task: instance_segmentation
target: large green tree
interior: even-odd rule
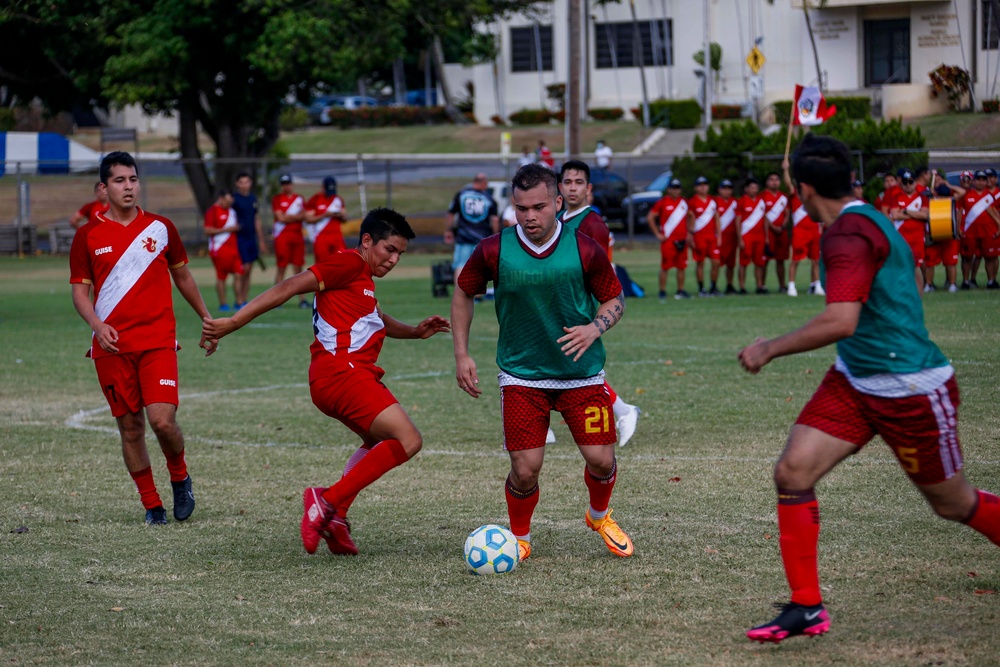
[[[0,87],[23,100],[40,97],[53,112],[77,105],[96,106],[139,104],[147,111],[177,114],[183,165],[197,201],[203,209],[210,205],[217,185],[231,184],[234,173],[270,152],[278,138],[278,121],[284,98],[292,94],[306,100],[317,87],[344,87],[404,53],[416,32],[432,44],[443,36],[466,33],[473,39],[473,25],[533,4],[527,0],[474,1],[444,0],[207,0],[14,0],[0,7]],[[196,141],[199,126],[214,141],[215,169],[209,171]]]

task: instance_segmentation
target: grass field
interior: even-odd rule
[[[818,640],[794,639],[779,647],[749,644],[742,631],[771,617],[770,603],[787,598],[779,557],[771,469],[791,423],[833,359],[832,349],[777,361],[755,377],[741,372],[734,355],[747,341],[787,331],[820,310],[820,298],[750,297],[660,303],[655,299],[630,300],[625,318],[607,337],[609,381],[644,412],[634,441],[620,451],[614,514],[637,544],[634,558],[615,559],[582,523],[586,500],[581,460],[563,424],[554,423],[559,442],[549,448],[533,530],[533,557],[509,576],[476,577],[466,574],[460,553],[466,534],[485,522],[507,523],[502,485],[508,468],[500,443],[498,392],[493,382],[496,324],[490,304],[478,305],[471,344],[486,394],[475,402],[455,387],[450,337],[388,342],[381,356],[387,383],[424,433],[425,451],[363,492],[351,512],[360,557],[306,556],[298,536],[303,486],[334,482],[357,439],[311,406],[307,386],[309,313],[285,306],[223,341],[218,354],[206,360],[197,348],[199,323],[178,297],[182,411],[198,508],[189,522],[150,529],[121,460],[115,428],[84,352],[90,335],[70,304],[66,258],[1,259],[0,276],[0,660],[3,664],[398,665],[990,665],[1000,661],[1000,553],[979,534],[933,517],[880,440],[844,464],[817,487],[823,514],[819,566],[834,628]],[[962,390],[961,435],[971,482],[1000,491],[1000,414],[997,410],[1000,303],[994,293],[930,294],[925,302],[931,334],[954,363]],[[441,257],[414,254],[378,285],[384,310],[408,322],[432,313],[447,314],[448,302],[430,298],[428,265]],[[655,292],[655,253],[621,250],[615,255],[646,288]],[[206,258],[192,264],[212,308],[212,274]],[[170,495],[162,457],[154,452],[154,473]]]

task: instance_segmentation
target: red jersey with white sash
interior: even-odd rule
[[[280,193],[272,198],[272,210],[274,214],[281,213],[295,215],[302,213],[305,207],[303,198],[300,195]],[[302,232],[302,221],[284,223],[277,220],[277,216],[275,214],[272,231],[273,238],[277,239],[285,230],[292,234],[301,236]]]
[[[315,339],[311,346],[312,363],[310,369],[310,382],[328,367],[340,368],[348,364],[375,364],[385,339],[385,326],[378,312],[373,275],[367,263],[355,249],[339,251],[309,268],[320,284],[315,296],[313,324]]]
[[[766,205],[762,197],[751,198],[747,195],[742,195],[738,201],[736,211],[741,220],[740,225],[740,233],[744,238],[749,237],[758,237],[763,239],[765,235],[763,222],[764,218]]]
[[[789,202],[788,198],[782,191],[772,192],[768,190],[764,190],[761,194],[761,198],[765,203],[765,216],[770,224],[775,225],[783,225],[784,221],[784,215],[787,209]]]
[[[214,257],[221,253],[240,253],[235,232],[239,229],[235,212],[232,208],[224,208],[214,203],[205,213],[205,229],[223,229],[225,232],[208,236],[208,247],[210,255]]]
[[[688,200],[689,210],[694,214],[694,224],[693,231],[695,236],[703,235],[715,237],[715,218],[718,206],[715,198],[707,195],[704,199],[697,195],[695,195]]]
[[[799,236],[806,237],[818,236],[820,232],[820,226],[816,222],[812,220],[797,194],[793,194],[790,205],[792,225],[793,225],[793,237],[798,238]]]
[[[735,232],[736,228],[732,225],[735,221],[738,203],[738,200],[734,198],[725,198],[721,196],[715,196],[717,210],[719,215],[720,229],[723,236],[729,233]]]
[[[901,188],[895,194],[892,200],[887,200],[886,204],[890,210],[897,209],[914,212],[922,210],[928,206],[928,198],[926,194],[915,190],[913,194],[907,195]],[[924,244],[926,225],[925,221],[905,218],[901,220],[893,220],[894,226],[912,247],[915,243]]]
[[[973,189],[969,189],[958,202],[962,217],[961,224],[963,232],[967,235],[973,227],[994,228],[994,222],[986,210],[997,200],[986,189],[978,193]]]
[[[682,198],[675,198],[664,196],[654,204],[652,210],[658,217],[658,223],[661,231],[669,242],[685,240],[687,236],[687,216],[689,209],[687,201]]]
[[[172,303],[172,288],[169,270],[187,265],[188,257],[175,227],[169,219],[136,208],[137,216],[126,226],[98,214],[96,221],[80,227],[74,238],[70,256],[70,284],[93,284],[96,314],[101,321],[113,327],[120,334],[116,345],[121,353],[176,347],[176,325]],[[95,358],[112,355],[97,345],[92,345],[91,356]]]
[[[346,247],[343,238],[340,221],[333,221],[332,215],[344,211],[344,201],[339,195],[327,195],[321,192],[312,196],[305,206],[306,210],[315,214],[328,214],[321,218],[318,222],[307,224],[307,231],[310,242],[317,243],[318,239],[326,240],[342,248]]]
[[[894,198],[902,190],[897,186],[884,190],[877,195],[873,206],[880,211],[882,211],[884,207],[888,207]]]

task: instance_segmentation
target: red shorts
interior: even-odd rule
[[[767,261],[765,254],[765,242],[762,236],[755,235],[743,237],[744,247],[740,252],[739,260],[740,266],[745,267],[752,263],[756,266],[765,266]]]
[[[720,253],[713,227],[706,227],[704,230],[694,233],[693,244],[691,250],[692,259],[697,263],[703,262],[706,258],[714,261],[718,261],[720,257]]]
[[[314,240],[314,252],[316,263],[320,262],[346,247],[342,236],[335,234],[321,234]],[[328,224],[340,224],[335,221]]]
[[[961,255],[966,258],[977,256],[989,258],[1000,257],[1000,239],[993,238],[993,234],[996,233],[994,225],[987,225],[975,223],[966,231],[966,235],[961,241]]]
[[[683,250],[677,250],[674,240],[668,240],[661,243],[660,249],[661,253],[661,270],[665,271],[672,268],[682,270],[686,269],[688,254],[687,244],[685,241],[685,246]]]
[[[325,414],[336,419],[367,440],[372,423],[380,413],[398,401],[381,381],[384,371],[377,366],[364,364],[313,362],[310,367],[309,377],[311,398],[315,406]]]
[[[239,275],[244,275],[243,263],[238,250],[234,250],[222,249],[210,257],[215,268],[217,280],[225,281],[230,274]]]
[[[738,234],[734,228],[730,227],[722,232],[722,242],[719,248],[719,255],[720,263],[725,266],[731,268],[736,266],[738,245]]]
[[[797,262],[807,259],[815,261],[819,260],[820,238],[819,227],[814,223],[804,221],[797,225],[793,228],[792,241],[792,260]]]
[[[570,389],[539,389],[515,385],[501,386],[501,408],[504,436],[504,448],[509,451],[531,449],[545,446],[546,433],[550,423],[550,414],[552,410],[559,412],[568,426],[577,445],[583,446],[614,444],[618,440],[611,400],[605,385],[598,384]]]
[[[778,234],[769,228],[767,229],[769,258],[779,261],[785,261],[789,259],[791,247],[790,233],[786,230]]]
[[[108,402],[113,416],[117,418],[129,413],[138,413],[146,406],[156,403],[165,403],[177,406],[179,402],[177,354],[175,349],[162,348],[140,352],[122,353],[99,357],[94,360],[99,382]]]
[[[953,240],[941,241],[925,247],[925,265],[928,267],[934,267],[940,264],[947,266],[956,266],[958,262],[960,244],[958,240],[952,239]]]
[[[796,423],[809,426],[862,447],[877,434],[890,446],[903,468],[914,483],[924,485],[939,483],[950,478],[964,466],[957,433],[957,410],[960,403],[958,386],[954,376],[932,393],[902,398],[884,398],[862,393],[854,389],[843,374],[832,367],[813,396],[800,413]]]
[[[277,267],[282,268],[290,265],[301,267],[305,264],[305,243],[300,229],[298,230],[286,228],[274,239],[274,245]]]
[[[918,269],[923,266],[925,262],[925,236],[922,229],[912,231],[911,226],[907,225],[904,229],[902,235],[911,250],[914,258],[915,265]]]

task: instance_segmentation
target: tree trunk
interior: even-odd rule
[[[179,139],[183,169],[190,185],[197,205],[202,215],[214,202],[214,188],[198,147],[197,132],[197,112],[195,107],[197,103],[190,99],[181,99],[178,111],[179,121]]]
[[[457,108],[454,104],[451,94],[449,85],[445,77],[443,66],[444,57],[440,39],[435,33],[432,40],[431,56],[433,65],[441,90],[446,113],[454,124],[459,125],[463,125],[470,124],[468,120]]]

